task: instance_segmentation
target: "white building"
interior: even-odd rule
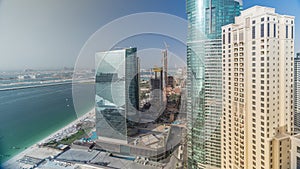
[[[290,136],[294,131],[293,99],[294,57],[294,17],[275,13],[275,9],[259,6],[258,5],[241,12],[241,16],[235,18],[235,23],[222,27],[222,44],[223,57],[222,61],[223,73],[223,109],[221,134],[222,144],[222,169],[290,169]]]

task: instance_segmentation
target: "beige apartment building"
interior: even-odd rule
[[[222,48],[223,56],[222,61],[223,77],[223,109],[221,129],[222,169],[287,169],[291,168],[290,161],[290,137],[293,132],[294,121],[293,108],[293,90],[294,30],[294,17],[275,13],[275,9],[259,6],[255,6],[246,10],[242,11],[240,16],[235,18],[235,23],[227,25],[222,27]]]

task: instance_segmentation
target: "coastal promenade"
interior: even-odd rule
[[[19,162],[19,160],[26,156],[36,156],[42,158],[46,158],[52,155],[59,153],[59,152],[54,151],[44,147],[40,146],[41,145],[48,142],[52,140],[58,140],[67,137],[75,132],[74,129],[75,127],[76,129],[76,125],[81,123],[85,121],[87,119],[95,118],[95,110],[93,109],[88,112],[74,121],[70,123],[66,126],[55,132],[31,146],[26,149],[13,157],[0,166],[5,169],[13,169],[24,168],[24,164]]]

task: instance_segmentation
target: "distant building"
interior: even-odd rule
[[[151,89],[151,100],[157,104],[157,105],[161,105],[162,101],[163,103],[163,99],[164,81],[164,77],[163,68],[153,68],[154,75],[155,76],[150,79]]]
[[[168,51],[167,49],[163,51],[163,71],[164,83],[164,87],[167,87],[167,82],[168,78],[167,80],[168,74]]]
[[[293,69],[294,55],[294,16],[275,14],[275,9],[261,6],[255,6],[243,11],[240,16],[235,18],[235,22],[222,27],[222,41],[223,95],[223,114],[221,122],[221,136],[222,142],[221,146],[222,154],[222,169],[242,168],[245,169],[295,169],[290,167],[290,137],[294,132],[294,120],[293,91],[294,73]]]
[[[139,107],[138,109],[139,111],[142,106],[142,104],[140,100],[141,100],[141,93],[140,89],[141,75],[141,69],[140,65],[141,61],[139,57],[137,57],[137,76],[138,80],[137,78],[138,87],[137,85],[138,89],[138,93],[139,101],[138,100]]]
[[[106,140],[127,143],[128,137],[135,133],[134,125],[139,119],[138,115],[139,105],[139,74],[138,70],[139,68],[136,47],[127,49],[96,53],[96,121],[96,129],[99,140]]]
[[[295,117],[294,119],[295,133],[300,133],[300,53],[297,53],[295,58],[294,61],[294,95],[294,113]]]
[[[173,88],[176,84],[175,80],[173,76],[168,76],[167,81],[167,85],[172,87]]]

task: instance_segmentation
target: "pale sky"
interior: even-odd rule
[[[37,69],[42,68],[52,68],[73,67],[80,50],[91,35],[104,25],[120,17],[139,12],[162,12],[175,15],[185,19],[186,18],[185,9],[185,0],[0,0],[0,70],[12,70],[17,69],[21,70],[29,68]],[[257,5],[274,7],[278,13],[292,15],[296,16],[295,45],[295,52],[300,52],[300,34],[298,33],[300,28],[298,18],[300,18],[300,4],[299,0],[290,0],[286,1],[278,0],[268,0],[264,1],[258,0],[243,0],[244,9]],[[183,45],[177,42],[167,41],[170,45],[170,49],[174,54],[184,58],[186,53]],[[146,43],[156,42],[148,47],[150,48],[164,48],[164,44],[156,37],[146,39]],[[140,44],[141,41],[136,40],[140,46],[148,46]]]
[[[164,12],[179,16],[185,17],[185,1],[183,0],[99,0],[8,0],[1,0],[0,5],[0,70],[4,70],[34,68],[34,69],[43,68],[61,68],[65,66],[73,67],[80,50],[91,35],[104,25],[113,20],[126,15],[141,12]],[[163,43],[159,46],[163,47]]]

